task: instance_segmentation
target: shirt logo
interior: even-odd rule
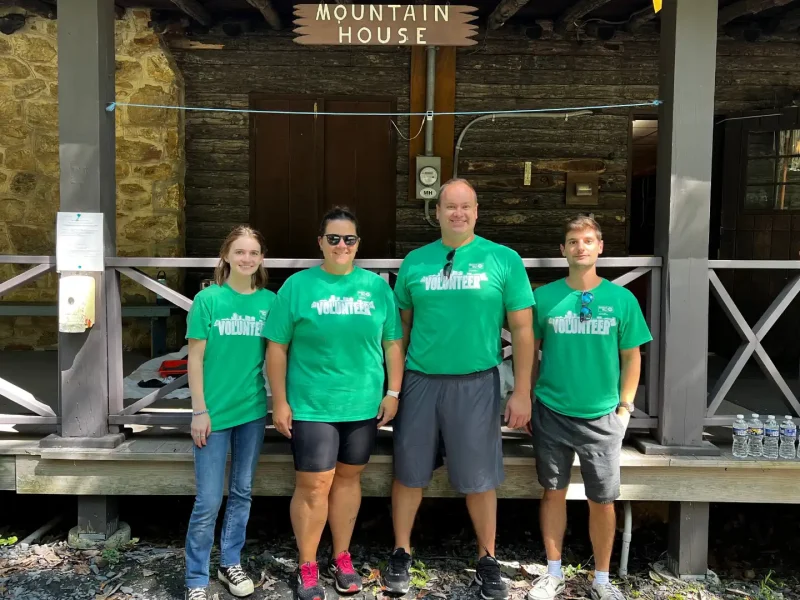
[[[425,285],[425,291],[459,290],[466,289],[477,290],[481,289],[481,282],[488,281],[488,277],[485,273],[467,274],[460,271],[453,271],[449,278],[445,278],[442,269],[437,274],[425,276],[421,278],[420,282]]]
[[[230,317],[222,319],[217,319],[213,326],[218,328],[219,335],[224,336],[260,336],[264,323],[263,319],[258,321],[252,316],[241,316],[235,313]],[[267,311],[260,311],[265,313]]]
[[[558,334],[579,335],[610,335],[612,327],[617,327],[617,321],[615,317],[606,318],[602,317],[598,317],[581,322],[578,314],[569,311],[562,317],[552,317],[548,318],[548,325],[552,326],[554,333]]]
[[[363,315],[370,316],[375,308],[374,302],[360,299],[356,300],[352,297],[346,297],[342,298],[337,296],[331,295],[329,298],[316,301],[311,304],[311,308],[316,310],[319,315],[327,314],[342,315]]]

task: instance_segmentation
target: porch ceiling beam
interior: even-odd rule
[[[28,12],[47,19],[55,19],[57,16],[57,6],[42,0],[9,0],[11,1],[4,2],[0,1],[0,6],[14,6],[25,10]]]
[[[269,0],[247,0],[248,3],[259,11],[270,26],[275,30],[280,30],[282,27],[280,17]]]
[[[625,26],[627,31],[632,33],[638,31],[643,26],[653,20],[656,16],[654,8],[651,3],[645,8],[633,14],[630,18]]]
[[[209,12],[196,0],[171,0],[179,9],[202,25],[209,27],[211,26],[213,21]]]
[[[488,28],[494,30],[498,29],[503,25],[522,8],[528,4],[529,0],[501,0],[488,18],[487,22]]]
[[[791,10],[790,10],[781,17],[778,26],[778,30],[783,31],[794,31],[800,28],[800,8],[796,8]]]
[[[610,2],[610,0],[580,0],[566,10],[556,21],[554,27],[555,31],[560,32],[567,32],[576,30],[576,23],[580,21],[583,17]]]
[[[721,28],[735,19],[750,14],[757,14],[765,10],[785,5],[793,0],[741,0],[733,4],[725,7],[720,10],[718,14],[718,28]]]

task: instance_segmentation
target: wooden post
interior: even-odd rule
[[[104,216],[104,256],[114,256],[116,252],[115,115],[105,109],[115,96],[115,4],[106,0],[71,0],[58,3],[58,46],[60,177],[60,210],[67,212],[102,212]],[[58,434],[41,440],[44,447],[81,447],[114,448],[124,440],[123,434],[110,434],[108,423],[109,406],[108,335],[106,312],[107,283],[105,273],[96,273],[95,324],[84,333],[60,333],[58,340],[59,366],[59,409],[61,418]],[[119,528],[115,499],[88,496],[79,498],[79,525],[70,532],[70,538],[89,544],[106,540]]]
[[[663,258],[660,352],[658,448],[650,447],[650,452],[698,454],[718,451],[710,444],[704,444],[702,436],[707,400],[707,349],[709,291],[708,258],[717,29],[717,3],[692,0],[665,0],[661,14],[660,98],[656,214],[656,253]],[[680,502],[671,504],[670,517],[669,564],[676,574],[685,578],[705,577],[707,573],[708,523],[709,504]]]
[[[718,450],[702,438],[707,399],[707,345],[709,292],[708,257],[716,53],[716,4],[690,0],[667,0],[661,12],[660,101],[659,114],[655,248],[663,260],[661,294],[661,319],[659,385],[659,425],[656,434],[658,444],[639,445],[646,453],[693,454],[717,454]]]
[[[683,579],[704,579],[707,575],[709,515],[709,504],[693,502],[671,502],[669,513],[669,534],[667,563],[670,570]]]

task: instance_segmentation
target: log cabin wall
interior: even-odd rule
[[[626,255],[629,223],[628,184],[629,111],[617,109],[593,116],[559,120],[535,118],[498,120],[474,125],[465,138],[458,163],[459,175],[469,178],[477,187],[481,206],[477,232],[517,249],[523,256],[557,256],[562,222],[579,211],[593,213],[604,228],[607,256]],[[521,27],[509,24],[501,30],[478,34],[479,45],[458,49],[456,71],[456,111],[600,105],[652,100],[658,97],[658,38],[652,34],[618,34],[611,41],[529,40]],[[295,45],[292,32],[255,32],[236,37],[213,33],[168,41],[185,78],[187,105],[247,108],[249,92],[396,96],[398,111],[409,111],[409,48],[376,48],[312,47]],[[213,256],[232,224],[249,220],[249,122],[246,114],[191,112],[186,114],[186,249],[189,256]],[[783,106],[791,101],[793,89],[800,81],[800,46],[793,37],[752,43],[722,37],[718,44],[717,111],[721,117],[741,111]],[[408,143],[397,136],[396,257],[403,257],[408,251],[436,238],[438,232],[424,221],[421,202],[408,197]],[[567,171],[598,172],[600,185],[599,202],[596,206],[565,206],[565,183]],[[531,161],[531,185],[523,185],[524,162]],[[456,137],[473,117],[459,116],[456,120]],[[399,130],[409,137],[408,119],[397,118]]]
[[[409,104],[409,70],[410,50],[406,48],[373,47],[365,51],[324,47],[303,47],[293,42],[293,34],[288,31],[255,33],[232,38],[221,32],[191,37],[191,42],[182,37],[168,40],[185,80],[186,105],[241,108],[249,108],[249,94],[254,91],[267,94],[389,96],[396,98],[398,112],[407,112]],[[233,225],[250,221],[250,132],[248,115],[241,113],[188,112],[186,116],[186,256],[216,256],[222,241]],[[398,136],[397,162],[399,190],[401,181],[407,181],[407,143]],[[404,133],[408,128],[407,118],[398,118],[398,125]]]

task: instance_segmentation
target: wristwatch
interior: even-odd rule
[[[634,411],[635,407],[633,403],[629,403],[620,401],[618,406],[623,408],[629,412],[632,415]]]
[[[387,390],[386,395],[389,396],[396,398],[399,398],[399,392],[391,390]]]

